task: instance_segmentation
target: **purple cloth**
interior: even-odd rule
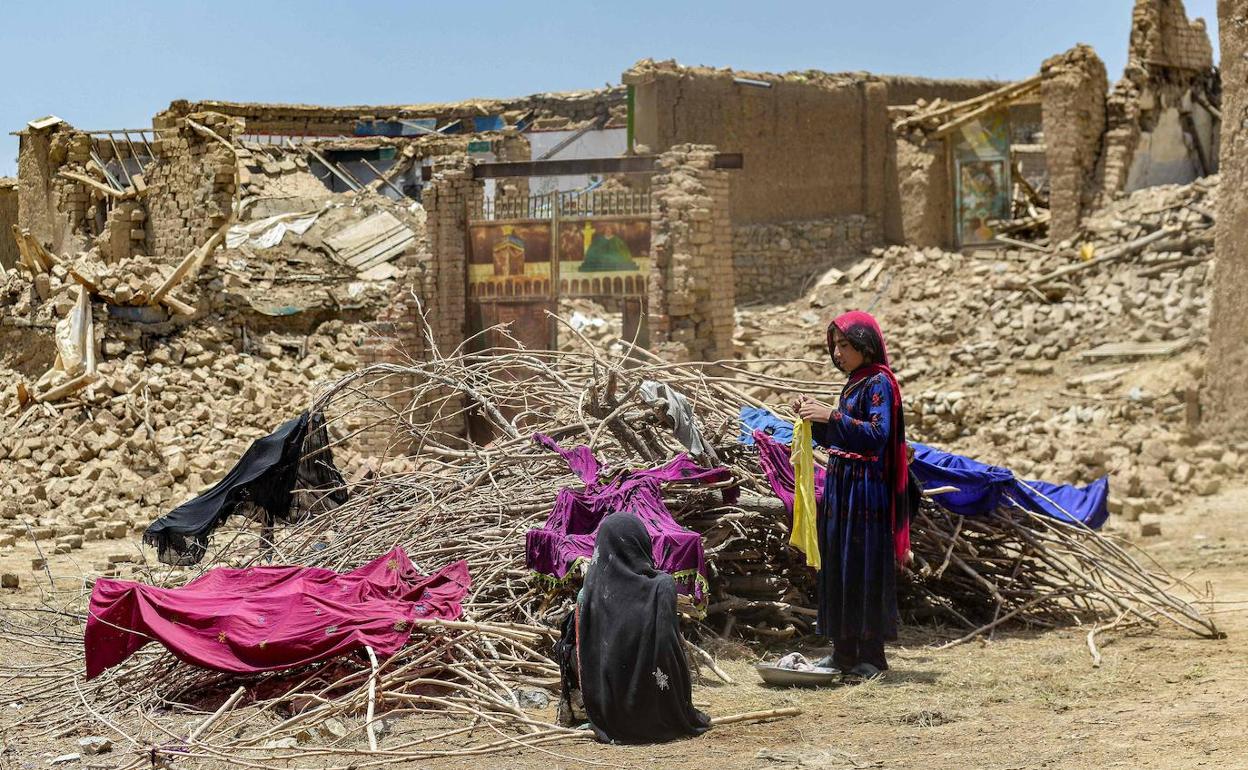
[[[760,464],[772,490],[785,505],[791,515],[793,509],[795,478],[792,466],[790,448],[776,440],[762,430],[756,430],[753,434],[754,441],[759,450]],[[817,504],[822,502],[826,473],[825,468],[816,462],[814,467],[815,494]]]
[[[730,479],[730,472],[724,468],[705,469],[699,466],[683,453],[664,465],[653,469],[623,472],[601,481],[597,478],[602,467],[586,446],[565,450],[547,436],[538,434],[534,440],[563,457],[569,467],[586,485],[581,491],[565,488],[558,492],[553,509],[544,526],[526,532],[526,563],[530,569],[555,579],[563,579],[573,570],[577,562],[592,557],[598,526],[606,516],[615,512],[630,512],[639,517],[650,535],[656,567],[672,575],[680,592],[691,595],[697,603],[705,602],[707,586],[703,545],[699,535],[679,525],[663,502],[660,484],[664,482],[714,483]]]

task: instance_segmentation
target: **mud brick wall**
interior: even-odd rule
[[[734,178],[731,203],[734,220],[738,225],[825,219],[855,214],[884,220],[891,153],[887,108],[888,85],[866,75],[830,75],[823,73],[758,74],[679,66],[672,62],[640,62],[622,76],[625,83],[632,83],[636,92],[635,132],[637,142],[656,154],[683,143],[714,145],[722,152],[744,153],[744,167]]]
[[[1225,117],[1221,125],[1222,166],[1218,206],[1217,259],[1213,282],[1207,369],[1202,397],[1203,427],[1248,437],[1248,320],[1248,244],[1248,161],[1248,0],[1219,0],[1218,11],[1222,60],[1223,112]]]
[[[17,224],[19,200],[17,180],[10,178],[0,178],[0,264],[7,269],[14,266],[18,258],[18,252],[15,241],[12,236],[12,226]]]
[[[830,266],[837,258],[860,253],[879,241],[878,223],[871,218],[859,215],[849,215],[844,217],[773,224],[740,225],[733,228],[732,252],[735,278],[735,294],[737,302],[749,302],[761,300],[788,301],[798,296],[809,276]]]
[[[661,171],[652,178],[651,272],[648,284],[652,349],[665,359],[680,361],[731,359],[736,299],[735,290],[729,176],[730,172],[712,169],[716,148],[708,145],[679,145],[662,154],[658,162]]]
[[[1182,0],[1137,0],[1133,9],[1129,56],[1147,67],[1169,67],[1197,71],[1209,70],[1214,65],[1212,47],[1203,19],[1188,20]]]
[[[1079,229],[1083,214],[1093,203],[1096,191],[1095,173],[1106,123],[1105,98],[1108,85],[1105,67],[1090,46],[1081,44],[1043,62],[1041,92],[1044,130],[1050,190],[1050,230],[1053,240],[1058,241],[1074,237]]]
[[[148,188],[146,226],[147,244],[153,256],[177,260],[205,242],[230,216],[238,178],[237,159],[230,147],[193,129],[188,120],[205,127],[230,142],[243,128],[238,121],[213,113],[193,113],[185,116],[163,115],[153,120],[158,139],[151,145],[158,161],[149,167],[146,181]]]
[[[63,123],[41,130],[28,130],[21,136],[19,153],[18,224],[55,253],[72,254],[86,249],[90,235],[88,217],[105,208],[104,196],[79,183],[59,176],[60,170],[86,173],[92,145],[88,134]]]
[[[887,105],[911,105],[921,99],[929,103],[937,99],[947,102],[960,102],[1000,88],[1007,85],[1006,81],[979,79],[941,79],[916,76],[894,75],[879,75],[875,77],[887,86]]]
[[[1107,100],[1107,130],[1099,189],[1101,205],[1106,204],[1120,193],[1160,184],[1185,183],[1218,170],[1220,149],[1217,110],[1221,89],[1218,72],[1213,66],[1212,49],[1203,20],[1188,20],[1182,0],[1135,0],[1128,59],[1123,78],[1117,82]]]
[[[950,178],[946,144],[944,140],[924,141],[918,137],[895,136],[896,194],[897,217],[888,221],[900,227],[900,232],[887,232],[889,242],[899,242],[919,246],[951,246],[953,242],[953,184]]]

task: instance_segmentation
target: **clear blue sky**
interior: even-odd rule
[[[0,175],[14,175],[17,141],[7,133],[51,112],[84,129],[147,127],[153,114],[176,98],[333,104],[421,103],[597,87],[618,81],[621,71],[644,57],[760,71],[812,69],[953,77],[1019,78],[1034,73],[1043,59],[1082,41],[1093,45],[1106,63],[1111,83],[1122,74],[1133,0],[818,0],[795,2],[645,0],[532,3],[480,1],[472,3],[399,1],[343,2],[276,0],[181,2],[177,0],[0,0]],[[1204,16],[1216,43],[1216,0],[1186,0],[1189,16]]]

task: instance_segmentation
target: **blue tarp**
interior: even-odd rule
[[[1108,477],[1103,477],[1084,487],[1018,479],[1009,469],[985,464],[964,456],[942,451],[920,443],[909,442],[915,457],[909,469],[925,490],[948,486],[956,487],[959,491],[937,495],[933,499],[942,507],[957,514],[972,516],[989,514],[998,508],[1016,504],[1024,509],[1063,521],[1082,524],[1098,530],[1108,518]],[[753,430],[764,430],[778,442],[786,445],[792,442],[792,425],[763,408],[741,407],[740,414],[742,429],[740,443],[754,445]]]
[[[752,434],[756,430],[760,430],[768,434],[778,442],[786,446],[791,444],[793,436],[793,427],[791,422],[779,418],[765,408],[757,407],[741,407],[740,411],[741,433],[739,439],[740,443],[752,446],[755,442]]]
[[[982,463],[967,457],[942,451],[916,442],[909,442],[915,453],[910,468],[925,490],[946,486],[957,487],[959,491],[937,495],[934,499],[943,508],[962,515],[983,515],[999,507],[1009,507],[1013,502],[1025,509],[1071,523],[1080,523],[1098,530],[1108,517],[1108,476],[1081,488],[1072,485],[1020,480],[1008,469]]]

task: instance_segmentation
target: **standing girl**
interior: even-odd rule
[[[900,388],[892,372],[883,336],[874,317],[858,310],[837,317],[828,328],[827,345],[835,367],[849,374],[836,410],[802,395],[792,404],[801,418],[811,420],[814,439],[828,450],[829,460],[817,525],[822,564],[819,575],[818,631],[833,641],[834,654],[820,663],[856,677],[873,678],[888,668],[883,642],[896,640],[897,620],[895,581],[896,567],[909,561],[909,532],[906,496],[908,469]]]

